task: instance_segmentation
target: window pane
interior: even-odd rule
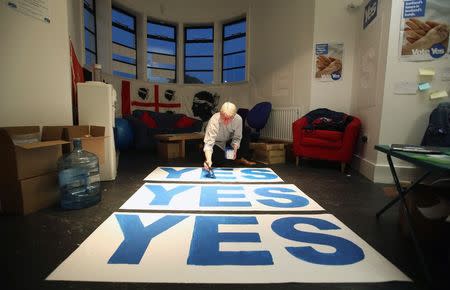
[[[238,51],[245,50],[246,48],[246,37],[241,37],[243,38],[238,38],[226,41],[224,41],[224,53],[230,53]]]
[[[131,74],[119,71],[113,71],[113,75],[119,76],[122,77],[131,79],[135,79],[136,77],[136,75],[135,74]]]
[[[175,71],[168,70],[164,70],[151,68],[147,68],[147,76],[150,81],[155,82],[171,83],[175,83]]]
[[[231,82],[244,81],[245,79],[245,68],[240,68],[242,69],[237,69],[227,70],[223,71],[223,82]]]
[[[246,31],[246,21],[244,20],[245,21],[229,25],[225,25],[224,28],[224,37],[228,37],[235,34],[241,33],[245,33]]]
[[[152,67],[164,68],[171,69],[175,70],[176,64],[176,58],[173,56],[168,56],[155,54],[151,53],[147,53],[147,64]]]
[[[88,10],[84,9],[84,23],[85,27],[86,27],[95,33],[95,20],[94,15],[89,12]]]
[[[125,56],[117,54],[113,54],[113,60],[117,60],[131,64],[135,65],[136,64],[136,60],[132,58]]]
[[[154,39],[147,38],[147,51],[167,54],[174,55],[176,54],[176,43],[174,42],[169,41],[165,41]]]
[[[91,33],[85,29],[85,48],[87,48],[95,52],[96,52],[95,41],[95,36]]]
[[[213,57],[196,57],[194,58],[190,57],[186,57],[185,60],[185,70],[213,70]]]
[[[211,84],[213,79],[213,72],[185,72],[184,81],[184,83],[198,83]]]
[[[94,10],[94,0],[84,0],[84,5],[89,7],[90,9]]]
[[[147,74],[148,79],[150,82],[161,83],[175,83],[175,79],[162,77],[156,76],[151,76],[151,69],[148,69]]]
[[[112,11],[112,22],[114,23],[118,23],[129,28],[130,29],[134,31],[134,18],[119,11],[113,8]]]
[[[95,62],[96,64],[96,55],[86,50],[85,51],[85,66],[87,67],[91,67]]]
[[[187,29],[186,30],[186,40],[195,40],[206,39],[213,40],[213,28],[201,28],[197,29],[189,28]]]
[[[205,55],[213,56],[213,43],[186,43],[185,46],[186,50],[185,51],[186,56]]]
[[[135,49],[136,48],[135,43],[135,35],[131,33],[113,26],[112,29],[112,41]]]
[[[223,62],[223,68],[228,68],[232,67],[245,66],[245,52],[237,54],[224,56]]]
[[[159,24],[148,22],[147,25],[147,34],[151,35],[155,35],[169,38],[174,39],[175,39],[175,28],[170,26]]]

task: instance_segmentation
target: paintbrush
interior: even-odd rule
[[[214,173],[212,167],[211,167],[206,163],[205,162],[207,169],[208,167],[208,175],[207,173],[206,177],[214,179],[216,178]]]

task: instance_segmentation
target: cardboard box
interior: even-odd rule
[[[26,214],[40,209],[50,205],[58,200],[58,187],[56,175],[57,171],[57,161],[62,155],[62,150],[61,145],[69,143],[61,140],[43,141],[36,142],[36,136],[40,136],[40,131],[39,126],[25,126],[23,127],[12,127],[0,128],[0,164],[3,164],[0,168],[0,185],[2,189],[0,193],[0,212],[4,213],[21,214]],[[42,136],[49,139],[48,132],[43,131]]]
[[[250,149],[253,149],[253,160],[266,164],[276,164],[285,163],[286,157],[285,148],[285,144],[281,143],[250,143]]]
[[[171,159],[180,158],[181,156],[180,147],[180,143],[176,142],[167,142],[159,141],[157,145],[158,156],[163,159]]]
[[[43,141],[44,139],[44,133],[45,131],[46,140],[53,140],[57,138],[63,140],[68,141],[68,144],[63,146],[63,153],[66,154],[70,153],[73,149],[73,138],[80,138],[82,141],[82,148],[86,151],[93,153],[99,158],[100,171],[105,162],[105,127],[101,126],[95,126],[83,125],[81,126],[43,126]]]
[[[285,148],[285,144],[281,143],[250,143],[250,149],[266,151],[271,150],[284,150]]]

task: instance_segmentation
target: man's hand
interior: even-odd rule
[[[238,147],[235,143],[233,146],[234,152],[234,157],[233,159],[234,161],[237,157],[237,153]]]
[[[210,161],[205,161],[203,165],[205,170],[209,170],[208,171],[210,170],[212,166],[212,162]]]
[[[212,151],[205,151],[205,159],[204,166],[205,170],[210,170],[210,169],[212,165]]]

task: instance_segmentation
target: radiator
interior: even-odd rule
[[[283,141],[287,141],[292,142],[292,123],[301,117],[301,111],[300,107],[276,107],[271,110],[270,116],[266,125],[261,131],[261,137],[271,139]]]

